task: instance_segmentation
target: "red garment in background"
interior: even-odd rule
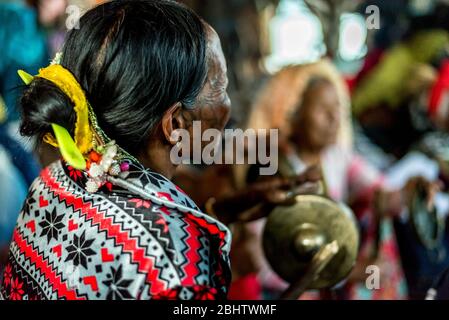
[[[228,294],[228,299],[233,300],[262,300],[262,289],[258,278],[254,272],[245,276],[239,278],[232,282]]]

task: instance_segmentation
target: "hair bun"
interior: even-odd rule
[[[36,77],[24,91],[20,102],[22,109],[22,122],[20,128],[20,133],[25,136],[35,136],[42,138],[46,133],[51,132],[51,123],[55,123],[64,127],[73,134],[73,130],[76,119],[76,115],[71,100],[54,84],[50,81],[42,78]]]

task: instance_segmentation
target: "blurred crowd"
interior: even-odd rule
[[[228,63],[233,114],[229,126],[236,128],[279,128],[279,175],[288,177],[302,173],[307,167],[317,165],[321,168],[327,198],[348,204],[357,217],[361,235],[360,253],[355,268],[344,283],[333,289],[306,293],[302,299],[423,299],[440,274],[449,267],[449,197],[447,193],[449,186],[449,3],[435,0],[299,1],[319,21],[323,35],[320,45],[324,48],[318,58],[299,61],[288,61],[271,71],[264,62],[274,50],[276,32],[270,32],[270,22],[279,15],[279,8],[292,0],[184,0],[218,31]],[[18,103],[21,92],[21,83],[17,73],[18,68],[34,75],[53,58],[60,48],[77,8],[82,11],[102,1],[90,0],[48,0],[4,1],[0,2],[0,270],[5,256],[15,223],[29,188],[41,168],[58,158],[56,151],[35,141],[25,140],[18,133],[20,114]],[[233,244],[231,256],[233,276],[230,299],[277,299],[288,285],[273,272],[264,257],[261,242],[264,219],[249,223],[236,223],[232,226]],[[256,173],[257,166],[222,166],[182,165],[175,180],[199,206],[207,209],[208,200],[234,196],[246,188],[256,187],[267,180]],[[366,53],[351,60],[343,59],[339,50],[338,32],[343,14],[350,13],[365,17],[366,9],[373,5],[379,9],[379,28],[369,29],[364,44]],[[381,285],[379,290],[370,290],[365,286],[366,268],[374,264],[381,269]],[[436,211],[436,217],[429,215],[420,220],[418,228],[429,231],[423,235],[411,221],[417,201],[423,202],[424,211]],[[299,28],[296,38],[306,37]]]

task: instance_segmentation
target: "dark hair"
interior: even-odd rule
[[[161,119],[165,111],[176,102],[181,102],[183,107],[190,108],[194,106],[196,99],[204,84],[207,74],[207,64],[206,51],[207,43],[205,26],[201,19],[190,9],[173,1],[161,0],[118,0],[103,4],[87,12],[80,20],[80,28],[70,31],[63,49],[61,65],[70,70],[82,86],[103,130],[112,139],[131,154],[138,155],[147,144],[147,139]],[[45,79],[35,78],[22,96],[23,121],[21,127],[21,134],[28,136],[42,136],[51,130],[50,123],[56,123],[68,128],[73,134],[75,119],[73,105],[66,95],[54,85]]]

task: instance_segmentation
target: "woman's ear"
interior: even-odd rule
[[[185,121],[182,115],[182,103],[178,102],[171,106],[164,114],[162,118],[161,124],[163,133],[166,139],[169,144],[174,145],[178,142],[179,138],[179,134],[177,135],[175,130],[181,129],[185,129]]]

